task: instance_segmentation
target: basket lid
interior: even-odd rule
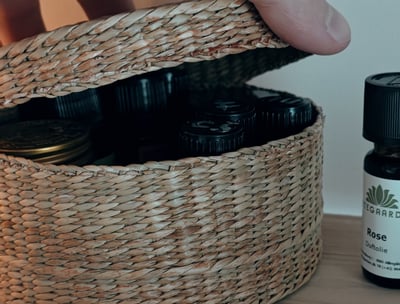
[[[4,46],[0,48],[0,60],[4,63],[0,68],[1,78],[0,107],[11,107],[37,97],[55,97],[106,85],[132,76],[166,68],[187,65],[192,75],[193,63],[213,63],[219,59],[233,58],[241,64],[232,71],[224,67],[215,73],[216,78],[228,79],[239,78],[236,82],[244,82],[260,73],[288,64],[309,54],[289,48],[268,28],[255,8],[249,1],[205,0],[171,4],[119,14],[66,26]],[[211,74],[200,71],[200,78],[192,79],[194,84],[208,78]],[[269,48],[271,52],[256,52],[256,58],[249,54],[256,50]],[[291,49],[291,52],[277,52],[276,49]],[[195,65],[196,70],[204,65]],[[242,54],[246,57],[240,58],[236,55]],[[230,59],[223,62],[231,64]]]

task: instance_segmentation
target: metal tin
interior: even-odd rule
[[[0,153],[3,153],[26,158],[34,160],[38,162],[54,164],[76,164],[81,165],[90,163],[91,159],[91,146],[89,129],[85,126],[75,121],[63,120],[33,120],[31,121],[23,121],[5,125],[0,127]]]

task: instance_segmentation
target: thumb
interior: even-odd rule
[[[338,53],[347,47],[350,42],[351,37],[350,28],[345,18],[334,8],[324,0],[251,0],[258,10],[260,14],[271,30],[283,40],[294,47],[307,52],[324,55]]]

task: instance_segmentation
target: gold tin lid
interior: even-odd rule
[[[3,153],[33,159],[39,162],[56,164],[69,162],[69,160],[75,159],[89,150],[91,146],[90,141],[90,133],[87,127],[75,121],[63,120],[33,120],[31,121],[23,121],[5,125],[0,127],[0,153]]]

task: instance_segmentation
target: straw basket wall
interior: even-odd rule
[[[260,146],[245,148],[215,157],[199,157],[122,167],[94,166],[79,167],[46,165],[2,154],[0,160],[0,298],[2,303],[24,304],[75,303],[273,303],[296,290],[308,281],[316,269],[321,255],[321,233],[322,203],[321,188],[323,116],[318,107],[318,116],[315,123],[298,134]],[[247,1],[206,0],[191,2],[122,14],[67,27],[20,41],[0,49],[0,103],[2,107],[11,107],[39,96],[53,97],[104,85],[130,76],[173,66],[189,70],[194,87],[202,82],[208,85],[241,83],[258,74],[301,58],[307,55],[288,47],[273,35]]]

